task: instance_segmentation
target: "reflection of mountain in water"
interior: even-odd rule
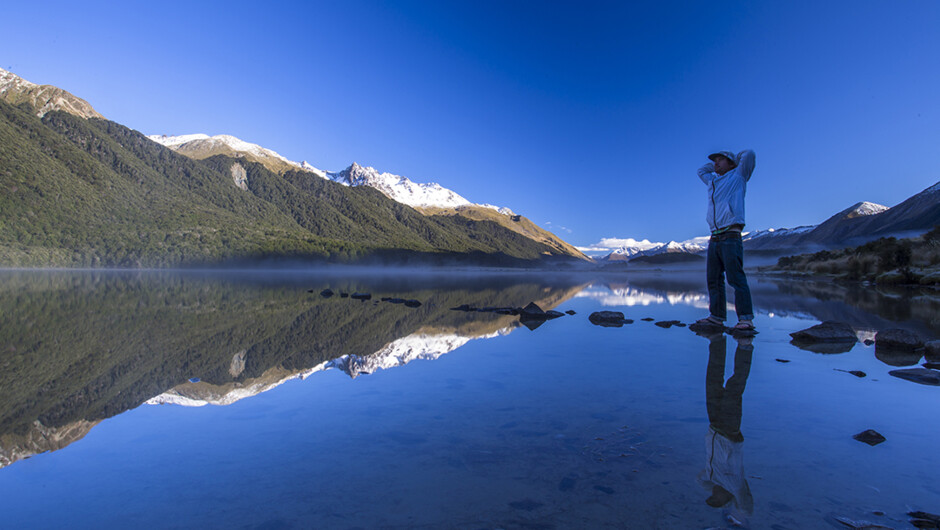
[[[179,399],[234,401],[320,369],[335,367],[353,375],[405,363],[416,358],[433,358],[473,338],[492,336],[517,324],[517,317],[452,311],[448,308],[465,303],[481,306],[538,304],[550,309],[582,288],[571,282],[556,288],[533,281],[490,287],[478,277],[450,281],[447,290],[402,290],[403,282],[341,280],[259,284],[208,276],[106,273],[9,273],[0,284],[0,307],[6,323],[0,329],[0,343],[5,349],[0,372],[0,467],[39,452],[59,449],[80,438],[97,423],[177,388]],[[376,298],[386,295],[419,299],[424,304],[415,310],[398,304],[363,302],[336,297],[327,300],[313,294],[326,287],[344,291],[371,291]]]
[[[674,305],[687,305],[708,309],[708,299],[707,294],[693,291],[659,290],[642,289],[625,284],[609,284],[604,288],[593,286],[578,293],[577,297],[594,299],[604,306],[646,306],[663,304]]]
[[[353,378],[376,371],[405,365],[415,360],[433,360],[462,346],[473,339],[491,338],[509,333],[516,326],[511,326],[492,334],[472,337],[453,334],[431,335],[420,333],[395,340],[373,354],[364,356],[348,354],[299,372],[289,372],[280,367],[270,369],[259,377],[243,381],[235,381],[219,385],[200,381],[181,384],[147,401],[146,404],[173,404],[186,406],[227,405],[272,389],[290,380],[304,379],[317,372],[336,368]]]
[[[833,320],[847,323],[857,329],[875,330],[893,328],[904,328],[915,332],[927,339],[940,337],[940,292],[932,288],[879,286],[800,279],[770,278],[752,275],[749,281],[757,313],[820,321]],[[587,289],[577,296],[588,296],[601,300],[603,304],[633,306],[654,303],[686,304],[707,310],[708,299],[703,275],[675,274],[636,275],[629,277],[629,285],[609,284],[610,290]],[[870,338],[873,332],[861,331],[860,338]],[[733,304],[729,303],[729,311],[733,311]]]

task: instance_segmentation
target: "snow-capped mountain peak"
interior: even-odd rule
[[[880,213],[889,209],[889,207],[874,203],[864,201],[856,204],[850,207],[850,211],[846,214],[846,217],[852,217],[872,215]]]
[[[221,135],[209,136],[205,134],[190,134],[177,136],[159,135],[149,135],[148,138],[164,146],[183,153],[194,152],[212,153],[217,150],[229,150],[250,155],[261,161],[268,160],[275,160],[290,167],[311,172],[324,178],[326,173],[305,162],[301,163],[290,160],[276,152],[256,144],[245,141],[230,135]]]
[[[369,186],[377,189],[388,197],[398,202],[417,208],[426,207],[452,208],[475,205],[467,199],[437,183],[416,183],[403,176],[381,172],[370,166],[363,166],[355,162],[346,169],[336,172],[329,172],[318,169],[306,161],[300,162],[292,161],[274,151],[229,135],[188,134],[175,136],[163,135],[150,135],[148,138],[164,146],[192,157],[199,158],[210,156],[214,154],[235,152],[249,155],[271,167],[276,171],[286,168],[300,169],[347,186]],[[487,204],[477,205],[491,209],[508,216],[516,215],[508,208]]]
[[[372,167],[364,167],[355,162],[347,168],[339,172],[327,172],[326,177],[334,181],[349,186],[369,186],[377,189],[390,198],[398,202],[414,207],[458,207],[472,204],[468,200],[449,189],[444,188],[436,183],[428,183],[418,184],[405,177],[388,173],[381,173]]]

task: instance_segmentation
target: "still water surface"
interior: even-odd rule
[[[906,529],[909,509],[940,513],[939,389],[895,378],[888,371],[925,361],[918,355],[886,355],[860,342],[844,354],[819,354],[792,346],[788,334],[829,319],[851,323],[864,339],[877,329],[904,327],[928,339],[940,338],[940,297],[927,292],[752,279],[759,333],[750,345],[726,336],[701,337],[682,327],[662,328],[642,319],[693,321],[708,312],[701,278],[666,274],[599,278],[496,275],[347,276],[310,273],[227,274],[80,272],[0,272],[0,527],[5,528],[585,528],[834,528],[838,517]],[[451,310],[459,305],[519,307],[534,301],[544,309],[576,312],[529,330],[516,316]],[[618,329],[593,326],[587,316],[601,310],[621,311],[636,322]],[[851,438],[869,428],[888,439],[874,448]],[[382,297],[419,300],[421,307],[380,301]],[[339,297],[339,293],[372,293],[368,302]],[[327,287],[338,293],[330,299],[318,294]],[[838,370],[864,370],[862,379]]]

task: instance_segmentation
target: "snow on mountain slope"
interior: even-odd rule
[[[697,253],[707,249],[708,239],[707,235],[680,242],[670,241],[666,243],[658,242],[651,242],[647,239],[640,241],[630,238],[616,241],[621,242],[621,246],[606,256],[603,260],[614,261],[628,260],[635,257],[656,255],[666,253]]]
[[[863,201],[853,206],[851,210],[847,215],[847,217],[853,217],[873,215],[883,212],[889,209],[889,207],[874,203]]]
[[[468,200],[454,192],[435,183],[418,184],[405,177],[388,173],[380,173],[372,167],[364,167],[354,162],[351,166],[339,172],[326,172],[327,177],[336,182],[349,186],[369,186],[377,189],[390,198],[398,202],[414,207],[438,207],[451,208],[472,204]]]
[[[223,135],[209,136],[205,134],[189,134],[176,136],[160,135],[149,135],[148,138],[169,148],[185,154],[194,153],[202,153],[207,156],[228,150],[249,155],[262,162],[269,160],[274,160],[293,168],[311,172],[326,179],[326,173],[305,162],[294,162],[274,151],[265,148],[257,144],[250,143],[230,135]]]
[[[474,204],[450,189],[445,188],[436,183],[416,183],[403,176],[378,171],[372,167],[364,167],[355,162],[344,170],[336,172],[327,172],[319,169],[305,161],[299,162],[292,161],[274,151],[229,135],[188,134],[175,136],[161,135],[150,135],[148,138],[164,146],[194,158],[203,158],[217,154],[225,154],[232,152],[247,155],[267,165],[274,171],[282,169],[298,169],[311,172],[321,177],[349,186],[369,186],[377,189],[388,197],[398,202],[417,208],[455,208],[461,206],[473,206]],[[490,204],[474,205],[494,210],[504,215],[511,216],[515,215],[510,209]]]

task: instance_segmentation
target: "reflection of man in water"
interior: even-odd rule
[[[709,338],[709,359],[706,376],[706,388],[707,410],[710,425],[706,437],[706,467],[699,475],[699,482],[711,493],[706,502],[709,506],[719,508],[733,502],[733,509],[743,517],[753,512],[753,500],[744,474],[742,448],[744,438],[740,430],[742,414],[742,397],[751,365],[753,350],[752,339],[748,337],[739,338],[734,357],[734,371],[728,381],[724,382],[727,337],[723,334],[715,334]]]

